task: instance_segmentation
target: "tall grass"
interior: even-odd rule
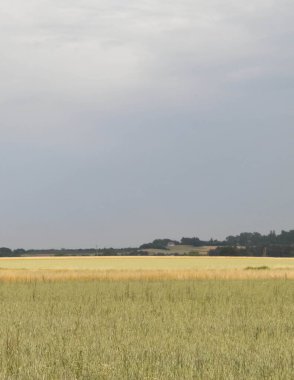
[[[289,280],[224,281],[220,280],[200,281],[183,280],[149,281],[101,281],[34,282],[12,283],[0,282],[0,379],[156,379],[293,379],[294,363],[294,282]]]

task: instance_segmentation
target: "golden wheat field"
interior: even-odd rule
[[[59,257],[25,258],[0,258],[0,281],[64,280],[134,280],[145,279],[149,280],[172,279],[186,280],[201,279],[294,279],[294,258],[259,258],[227,257],[116,257]]]
[[[45,258],[22,258],[0,259],[0,379],[15,380],[19,379],[110,380],[217,380],[293,379],[294,367],[293,333],[294,329],[294,259],[202,257],[49,257]]]
[[[293,333],[294,329],[294,282],[289,280],[203,280],[199,281],[183,280],[140,281],[56,281],[0,282],[0,379],[15,380],[29,379],[36,380],[62,379],[67,380],[225,380],[293,379],[294,363]]]

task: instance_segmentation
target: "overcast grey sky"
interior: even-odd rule
[[[35,248],[61,247],[122,246],[136,245],[160,237],[178,238],[192,236],[220,238],[243,231],[267,232],[271,229],[293,229],[294,179],[294,22],[294,0],[173,0],[165,1],[145,0],[2,0],[0,6],[0,176],[0,246]]]

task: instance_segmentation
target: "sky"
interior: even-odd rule
[[[2,0],[0,6],[0,246],[34,248],[119,247],[134,246],[160,238],[179,239],[183,236],[197,236],[203,239],[220,238],[246,231],[267,232],[293,229],[294,179],[294,22],[294,0],[162,0]]]

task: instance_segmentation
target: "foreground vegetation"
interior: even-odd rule
[[[289,280],[224,281],[213,280],[209,281],[88,281],[9,283],[0,283],[0,378],[7,379],[202,379],[292,379],[294,368],[294,282]]]

